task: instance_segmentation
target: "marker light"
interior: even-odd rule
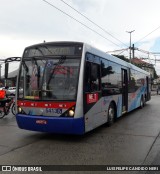
[[[73,117],[74,115],[74,111],[73,110],[69,110],[69,116]]]

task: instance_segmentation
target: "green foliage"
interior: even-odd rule
[[[127,58],[123,55],[112,55],[114,56],[121,59],[122,60],[127,61],[125,62],[129,62],[129,59]]]

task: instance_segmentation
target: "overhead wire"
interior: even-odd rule
[[[51,3],[45,0],[41,0],[44,1],[46,3],[59,11],[72,19],[85,27],[95,33],[108,41],[117,46],[120,47],[120,46],[109,39],[105,37],[101,34],[99,33],[95,30],[89,27],[85,24],[75,18],[62,10],[57,7]]]
[[[113,54],[116,53],[117,56],[118,56],[125,52],[126,50],[128,54],[128,52],[129,48],[125,48],[127,49],[114,50],[112,51],[108,51],[105,53],[112,54]],[[115,52],[119,52],[120,53],[117,53]]]
[[[90,19],[85,15],[80,12],[76,9],[63,0],[59,0],[68,6],[79,14],[85,18],[90,22],[96,26],[104,32],[111,36],[113,38],[118,41],[122,44],[128,47],[128,45],[127,45],[117,38],[110,33],[99,25]]]
[[[136,44],[144,39],[157,30],[160,29],[160,26],[158,27],[143,37],[135,43],[133,44],[137,45]]]
[[[141,59],[146,60],[147,60],[151,63],[149,64],[156,65],[156,62],[159,62],[160,60],[160,59],[157,59],[156,55],[151,52],[147,51],[137,48],[136,49],[136,50],[144,54],[147,54],[148,56],[148,58],[143,58],[141,55]],[[154,56],[155,59],[151,58],[150,59],[150,55]],[[154,61],[155,63],[152,62]]]
[[[142,52],[148,54],[149,57],[150,53],[152,55],[156,58],[154,59],[152,59],[148,57],[148,60],[150,60],[150,62],[153,61],[155,61],[154,65],[156,65],[156,62],[160,61],[160,59],[157,59],[156,55],[159,55],[160,53],[155,53],[157,52],[153,53],[155,52],[150,52],[139,49],[137,49],[137,50]],[[135,43],[134,42],[135,45],[146,38],[147,37],[154,32],[159,29],[160,29],[160,26],[158,26],[158,27],[143,37]]]
[[[101,34],[95,30],[83,23],[74,17],[70,15],[64,11],[54,5],[46,0],[41,0],[44,1],[46,3],[59,11],[72,19],[85,27],[98,35],[110,42],[115,45],[119,47],[122,47],[109,39],[105,37]],[[85,18],[93,24],[109,35],[113,38],[118,41],[122,44],[128,47],[127,45],[115,37],[107,31],[97,24],[90,19],[86,16],[74,8],[63,0],[60,1],[62,2],[71,8],[79,14]],[[148,36],[160,28],[160,26],[158,27],[154,30],[148,34],[146,35],[135,43],[136,44],[147,37]],[[142,51],[144,53],[149,54],[153,54],[151,53],[143,50],[139,50],[137,51]],[[117,55],[124,53],[123,52],[127,50],[128,50],[128,48],[126,49],[122,49],[122,52]],[[113,51],[111,52],[116,52],[117,50]]]
[[[128,52],[129,48],[128,48],[124,50],[117,55],[119,55],[126,51]]]
[[[107,51],[107,53],[111,53],[115,52],[124,51],[128,50],[130,48],[126,48],[126,49],[115,50],[111,51]]]

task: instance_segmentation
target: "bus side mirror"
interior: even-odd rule
[[[9,64],[7,61],[5,64],[5,74],[4,75],[6,80],[8,78],[8,74]]]

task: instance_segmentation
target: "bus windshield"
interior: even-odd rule
[[[19,79],[19,87],[24,89],[23,90],[23,94],[18,93],[18,98],[32,100],[75,100],[77,91],[79,72],[80,62],[80,58],[79,58],[72,56],[57,56],[55,57],[44,57],[35,57],[23,58],[21,65],[21,67]]]

